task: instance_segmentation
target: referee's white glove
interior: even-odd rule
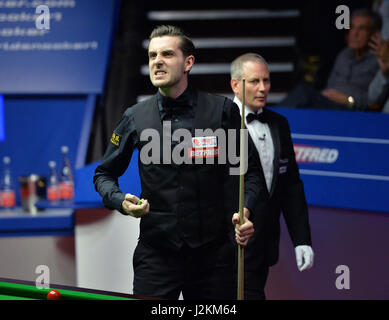
[[[312,268],[314,261],[314,253],[311,247],[312,246],[304,245],[300,245],[295,247],[296,261],[298,270],[302,272],[311,268]]]

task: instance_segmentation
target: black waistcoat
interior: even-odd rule
[[[150,204],[150,213],[141,218],[140,229],[140,239],[155,247],[179,249],[184,243],[194,248],[201,246],[214,240],[223,233],[227,232],[226,219],[223,207],[223,178],[226,168],[215,159],[215,164],[182,164],[178,165],[173,163],[169,164],[163,163],[162,149],[163,129],[158,108],[156,95],[151,98],[138,104],[133,107],[134,121],[139,138],[143,130],[153,128],[159,133],[160,141],[160,164],[143,164],[140,158],[142,147],[149,143],[148,141],[140,141],[138,166],[141,180],[142,192],[141,197],[148,200]],[[221,127],[223,107],[226,98],[198,92],[196,111],[191,135],[195,138],[194,129],[210,129],[214,131]]]

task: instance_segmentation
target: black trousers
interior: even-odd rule
[[[174,250],[156,249],[146,243],[139,241],[133,256],[134,279],[133,288],[134,294],[151,297],[155,297],[172,300],[178,299],[181,291],[185,300],[233,300],[237,298],[236,275],[236,258],[237,254],[231,239],[226,236],[224,240],[224,238],[202,247],[193,249],[185,245],[178,251]]]
[[[249,270],[245,272],[244,283],[245,281],[244,288],[244,300],[266,300],[266,296],[264,291],[269,271],[269,267],[266,265],[261,265],[257,270],[253,271]]]

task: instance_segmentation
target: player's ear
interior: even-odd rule
[[[192,68],[194,64],[195,58],[193,55],[190,55],[185,58],[185,72],[188,73]]]

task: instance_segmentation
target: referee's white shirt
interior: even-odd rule
[[[254,113],[250,108],[246,106],[245,109],[245,124],[255,145],[260,157],[261,164],[263,169],[268,191],[270,192],[271,185],[273,177],[274,146],[269,126],[265,123],[261,123],[260,121],[253,121],[248,124],[246,117],[249,113]],[[238,106],[241,114],[242,103],[235,95],[234,101]],[[259,108],[258,114],[264,111]]]

